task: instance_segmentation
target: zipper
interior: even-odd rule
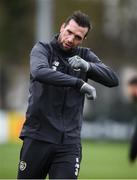
[[[68,88],[66,87],[64,87],[64,94],[62,107],[61,111],[62,117],[63,128],[63,132],[61,141],[62,145],[64,140],[65,134],[65,127],[66,129],[65,125],[65,121],[64,117],[65,107],[67,94]],[[68,73],[69,69],[70,68],[66,67],[66,73]]]
[[[65,109],[65,105],[67,94],[67,92],[68,88],[66,87],[64,87],[64,94],[62,107],[61,111],[61,115],[63,130],[61,139],[61,143],[63,144],[65,135],[65,122],[64,115]],[[61,55],[60,57],[57,53],[58,58],[65,64],[64,69],[65,67],[65,73],[68,74],[69,70],[69,65],[67,59],[68,58],[63,58]]]

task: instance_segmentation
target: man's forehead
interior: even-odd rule
[[[66,28],[76,31],[76,32],[82,34],[80,33],[84,34],[84,37],[86,35],[88,31],[88,27],[83,27],[79,25],[78,24],[75,20],[71,19],[66,26]]]

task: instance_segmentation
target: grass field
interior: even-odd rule
[[[130,164],[128,161],[128,155],[129,145],[126,143],[108,143],[104,142],[100,143],[94,142],[85,142],[84,140],[83,145],[83,156],[79,178],[82,179],[137,179],[137,162],[134,164]],[[0,179],[14,179],[16,178],[17,168],[18,161],[21,144],[1,144],[0,147]]]

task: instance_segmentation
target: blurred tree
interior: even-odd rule
[[[1,0],[0,3],[0,68],[0,86],[1,84],[0,91],[0,108],[3,109],[7,108],[6,101],[6,96],[8,89],[8,84],[9,80],[12,84],[12,79],[10,78],[14,76],[11,74],[8,67],[19,65],[17,66],[23,65],[27,62],[28,56],[34,40],[34,36],[35,8],[35,1],[33,0],[10,0],[12,1],[6,0]]]
[[[135,61],[137,54],[136,48],[137,44],[136,32],[137,30],[137,10],[136,12],[137,6],[137,1],[135,0],[104,0],[104,16],[103,31],[107,44],[105,44],[106,47],[111,53],[116,52],[119,57],[121,57],[119,63],[122,63],[123,66],[123,61],[127,63],[131,63],[131,59],[133,59],[131,64],[136,64],[137,66],[137,61]],[[121,61],[122,57],[124,59]]]
[[[1,0],[0,3],[0,57],[4,62],[6,59],[6,62],[11,63],[21,63],[22,60],[27,56],[28,56],[29,49],[31,48],[34,37],[34,22],[35,18],[34,14],[35,10],[35,1],[31,0],[23,0],[25,1],[19,0],[10,0],[12,1],[6,0]]]

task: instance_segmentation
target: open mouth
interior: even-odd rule
[[[71,48],[73,47],[69,44],[65,43],[64,46],[66,48]]]

